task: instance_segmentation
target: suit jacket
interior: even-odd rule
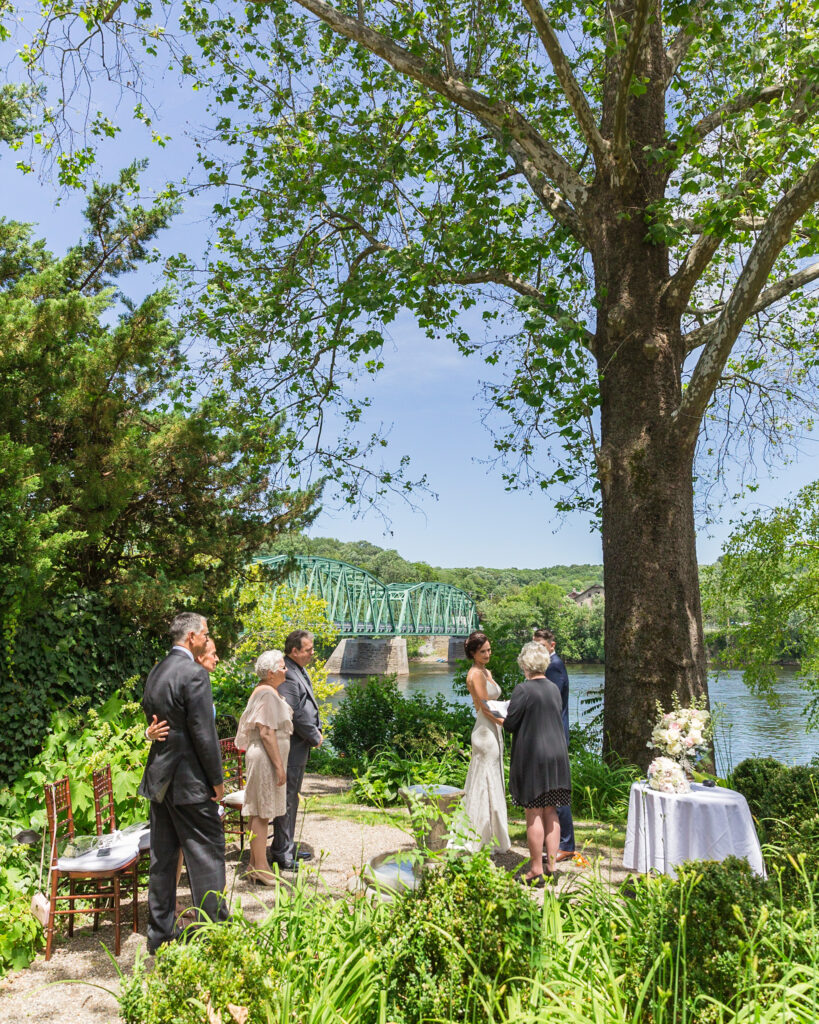
[[[142,704],[148,723],[155,714],[159,721],[166,720],[170,729],[166,741],[152,743],[146,767],[139,789],[141,795],[155,802],[167,800],[174,805],[200,803],[213,798],[215,787],[224,781],[220,746],[215,725],[212,690],[207,669],[192,661],[182,650],[173,650],[151,670],[146,682]]]
[[[286,678],[277,691],[293,710],[293,733],[291,737],[288,765],[304,765],[308,760],[310,749],[317,746],[321,740],[320,723],[318,707],[307,672],[288,657],[285,656]]]
[[[553,653],[550,664],[545,673],[545,677],[556,684],[560,692],[562,707],[562,718],[567,746],[569,742],[569,715],[568,711],[569,693],[569,679],[567,671],[561,658]]]

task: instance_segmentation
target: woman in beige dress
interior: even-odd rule
[[[286,769],[292,731],[292,709],[276,691],[285,678],[284,654],[272,649],[263,653],[256,662],[255,671],[260,680],[250,697],[238,725],[235,741],[237,747],[246,751],[246,779],[243,816],[248,817],[251,836],[249,869],[245,877],[254,884],[275,885],[275,880],[268,866],[266,851],[269,821],[286,813]]]

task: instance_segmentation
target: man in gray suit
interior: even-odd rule
[[[293,711],[293,729],[287,766],[286,809],[284,815],[273,819],[274,835],[268,854],[270,862],[285,870],[296,869],[300,860],[308,860],[312,855],[307,851],[296,848],[295,833],[300,791],[310,750],[321,746],[323,739],[320,727],[318,706],[306,668],[314,654],[313,636],[305,630],[295,630],[286,637],[284,645],[286,676],[278,691],[279,695],[289,704]]]
[[[175,914],[178,852],[183,851],[195,908],[203,919],[223,921],[229,916],[223,895],[225,884],[225,842],[218,806],[225,789],[220,747],[215,727],[212,691],[208,671],[193,659],[206,653],[209,637],[207,620],[199,614],[187,612],[177,615],[169,629],[173,646],[169,654],[151,670],[146,682],[142,705],[147,720],[167,721],[168,733],[165,742],[152,744],[139,792],[150,801],[151,857],[149,888],[148,953],[153,954],[160,945],[177,937]]]

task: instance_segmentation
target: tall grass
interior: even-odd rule
[[[543,895],[541,951],[534,970],[501,980],[480,970],[480,949],[459,949],[472,967],[466,998],[459,1000],[460,1011],[436,1018],[439,1024],[743,1024],[812,1024],[819,1019],[819,950],[815,949],[815,907],[811,895],[804,910],[792,915],[787,905],[765,906],[751,919],[744,919],[732,993],[722,999],[698,986],[694,979],[697,957],[720,955],[721,949],[690,948],[687,920],[696,910],[698,876],[693,872],[678,883],[665,878],[640,880],[621,892],[611,890],[598,876]],[[127,1024],[186,1024],[211,1019],[232,1020],[227,1003],[248,1009],[248,1024],[291,1021],[307,1024],[425,1024],[412,1016],[411,1001],[391,1002],[383,961],[373,943],[374,916],[395,913],[388,907],[373,907],[363,900],[331,900],[298,883],[294,890],[277,889],[275,906],[258,926],[238,918],[229,927],[204,929],[191,944],[161,951],[153,976],[140,967],[123,987],[122,1012]],[[429,924],[456,947],[457,941],[441,920]],[[445,990],[451,979],[440,977],[427,980]],[[815,880],[805,877],[806,892],[815,891]],[[672,917],[681,927],[670,933],[667,926]]]

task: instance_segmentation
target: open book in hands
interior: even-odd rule
[[[500,718],[506,718],[508,708],[510,701],[487,700],[483,700],[482,702],[490,713]]]

